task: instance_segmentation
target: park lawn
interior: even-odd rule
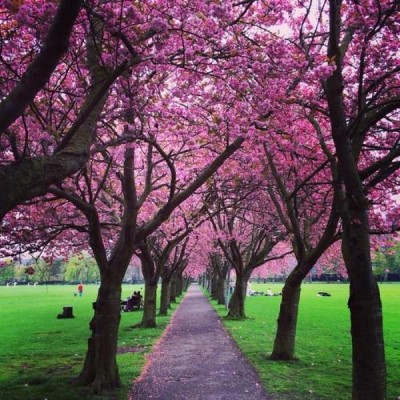
[[[327,284],[314,283],[302,285],[297,333],[296,350],[297,361],[289,362],[278,362],[269,360],[276,331],[276,324],[281,296],[273,297],[261,296],[247,297],[245,305],[247,320],[231,320],[223,318],[223,322],[245,355],[257,369],[266,390],[272,395],[274,400],[347,400],[351,398],[351,345],[349,312],[347,306],[348,292],[349,288],[347,284]],[[387,362],[388,382],[387,400],[394,400],[400,398],[400,284],[396,283],[380,284],[383,306],[385,345]],[[269,284],[252,284],[252,290],[265,292],[270,286],[274,293],[279,293],[284,285],[267,283]],[[211,301],[221,317],[226,315],[226,308]],[[318,291],[330,292],[331,297],[316,296]]]
[[[75,286],[66,285],[30,286],[20,286],[13,287],[0,286],[0,336],[1,340],[0,355],[0,398],[10,400],[40,400],[125,399],[134,379],[138,377],[145,363],[145,357],[164,330],[170,317],[158,317],[158,327],[154,329],[132,328],[141,321],[142,311],[122,313],[118,346],[121,354],[117,356],[122,385],[117,391],[99,396],[91,395],[88,389],[74,386],[73,379],[80,373],[87,347],[87,340],[90,335],[89,322],[93,315],[92,302],[96,301],[98,285],[85,285],[83,297],[74,297]],[[139,288],[144,294],[144,285],[123,285],[122,299],[126,298]],[[62,313],[62,306],[73,306],[74,319],[57,319],[57,314]]]

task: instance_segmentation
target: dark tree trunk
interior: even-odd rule
[[[352,354],[353,366],[353,400],[382,400],[386,398],[386,368],[383,333],[382,308],[379,289],[372,272],[368,226],[368,216],[366,210],[350,207],[349,213],[353,216],[352,221],[360,221],[360,223],[344,224],[344,233],[342,245],[342,250],[350,281],[350,294],[348,304],[351,316]]]
[[[214,268],[212,272],[211,289],[211,298],[215,300],[218,298],[218,271]]]
[[[236,273],[236,282],[234,291],[229,302],[228,309],[228,317],[233,318],[245,318],[245,310],[244,308],[246,292],[247,281],[242,274]]]
[[[218,283],[217,300],[219,305],[224,305],[225,303],[225,298],[227,286],[227,276],[229,268],[228,263],[224,263],[220,262],[217,264],[218,270]]]
[[[164,316],[168,315],[168,311],[170,304],[170,281],[166,279],[162,279],[161,289],[160,308],[159,315],[164,315]]]
[[[94,316],[90,323],[90,327],[92,334],[88,341],[88,348],[82,371],[78,378],[78,383],[84,385],[90,385],[94,393],[100,393],[102,389],[113,389],[120,386],[120,381],[116,357],[119,324],[120,318],[121,284],[112,284],[107,281],[102,281],[99,290],[97,299],[94,304],[95,312]]]
[[[271,359],[276,360],[290,360],[294,359],[297,322],[299,301],[300,300],[301,282],[296,282],[292,284],[289,276],[284,286],[282,293],[282,297],[279,314],[277,322],[277,332],[275,338],[273,351],[271,355]]]
[[[177,297],[180,297],[182,295],[183,289],[183,278],[181,273],[177,274],[176,287],[176,293]]]
[[[145,283],[144,306],[142,321],[141,320],[140,326],[146,328],[151,328],[156,327],[156,298],[157,286],[161,271],[160,269],[157,269],[155,263],[148,246],[146,242],[145,244],[139,246],[140,252],[138,255],[141,261],[143,275]]]
[[[297,323],[299,303],[300,302],[301,282],[306,278],[307,274],[311,271],[312,267],[323,251],[321,249],[317,254],[314,252],[315,255],[312,262],[299,262],[290,274],[289,274],[282,291],[282,298],[277,323],[277,332],[275,338],[273,350],[271,355],[271,359],[276,360],[291,360],[295,358],[295,346]]]
[[[147,284],[146,282],[145,286],[144,307],[142,320],[141,323],[141,327],[150,328],[156,327],[156,300],[157,284]]]
[[[170,286],[170,303],[176,303],[176,277],[174,274],[171,279]]]
[[[184,278],[184,287],[183,289],[185,293],[188,289],[190,285],[191,281],[191,279],[189,278]]]
[[[343,62],[343,49],[340,42],[341,22],[341,1],[330,0],[328,58],[335,57],[336,69],[326,80],[326,92],[328,104],[332,135],[335,145],[339,175],[341,189],[343,194],[339,206],[343,227],[342,251],[350,281],[350,295],[348,303],[351,315],[352,352],[353,366],[353,400],[384,400],[386,396],[386,369],[382,321],[382,309],[378,287],[373,276],[370,254],[368,203],[358,169],[359,154],[366,135],[363,126],[359,132],[356,127],[348,127],[343,90],[344,86],[344,79],[342,74]]]
[[[226,280],[223,278],[219,277],[218,283],[218,287],[217,300],[219,305],[224,305],[225,303],[226,285]]]
[[[206,288],[209,293],[211,293],[212,289],[212,272],[210,271],[207,272],[206,281]]]

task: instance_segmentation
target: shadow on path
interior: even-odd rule
[[[201,291],[198,285],[192,284],[187,294],[174,315],[171,323],[160,341],[149,358],[148,363],[143,373],[135,383],[129,395],[129,400],[146,400],[150,399],[171,400],[265,400],[269,398],[263,390],[257,374],[240,352],[234,342],[221,325],[217,315],[206,298]]]

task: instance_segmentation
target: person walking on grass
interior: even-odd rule
[[[83,285],[84,284],[80,283],[77,288],[78,292],[80,297],[82,297],[83,291]]]

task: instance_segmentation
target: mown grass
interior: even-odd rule
[[[303,284],[302,289],[297,332],[296,353],[299,361],[287,362],[278,362],[269,360],[276,331],[276,321],[279,309],[280,297],[246,297],[246,319],[237,321],[223,318],[223,322],[245,355],[256,368],[267,391],[276,400],[349,400],[351,396],[351,345],[349,311],[347,307],[348,291],[348,284],[313,284]],[[380,284],[383,307],[385,344],[388,378],[388,400],[400,399],[400,284]],[[252,284],[253,290],[266,292],[267,288],[271,287],[274,293],[280,292],[283,284]],[[213,301],[214,306],[221,317],[226,315],[225,306],[219,306]],[[331,297],[317,297],[317,291],[325,291],[330,293]]]
[[[87,346],[87,340],[90,335],[89,322],[93,315],[92,302],[96,299],[98,287],[94,285],[85,285],[83,297],[74,297],[75,286],[50,286],[32,286],[0,287],[0,398],[10,400],[40,400],[125,399],[134,379],[138,377],[145,362],[145,356],[165,329],[170,317],[158,317],[158,327],[154,329],[132,328],[141,320],[142,311],[122,313],[118,346],[122,353],[118,355],[118,364],[123,387],[112,393],[105,393],[101,396],[93,396],[88,389],[74,385],[74,379],[81,370]],[[57,319],[57,314],[62,312],[62,307],[72,305],[75,319]],[[123,285],[122,298],[126,298],[135,290],[141,289],[144,294],[143,286]],[[124,349],[136,351],[123,353]]]

